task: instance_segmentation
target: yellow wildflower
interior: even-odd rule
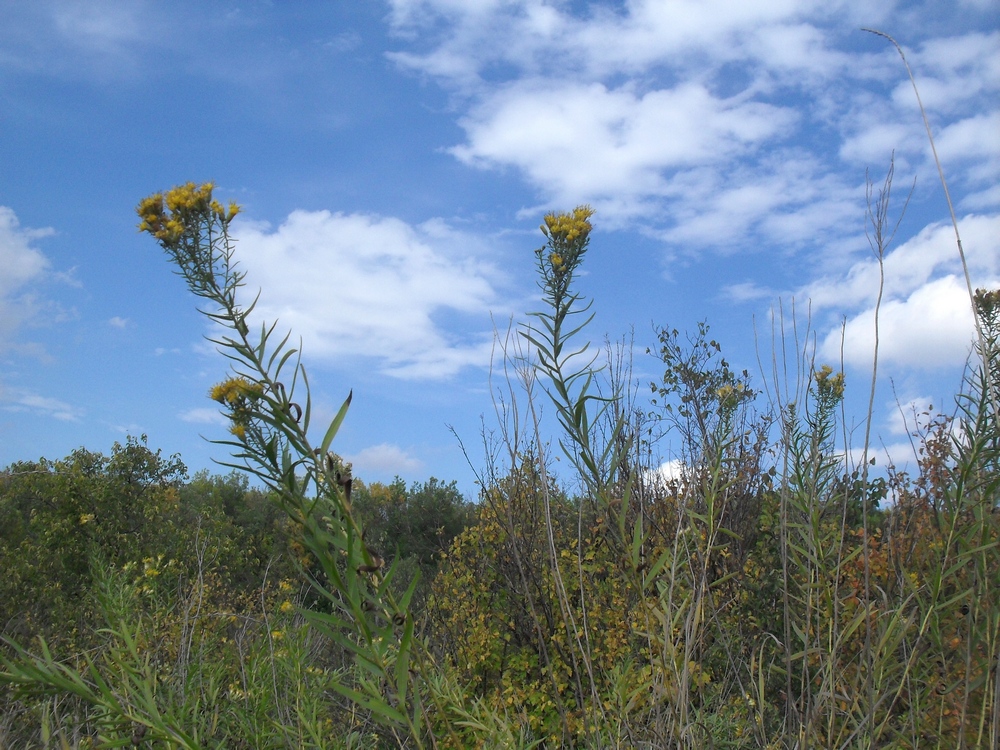
[[[819,371],[815,372],[814,376],[820,396],[832,396],[835,400],[839,400],[844,394],[844,374],[841,372],[834,375],[832,368],[828,365],[824,365]]]
[[[239,206],[232,201],[226,210],[219,202],[212,199],[213,183],[208,182],[198,186],[190,182],[173,188],[165,193],[156,193],[140,201],[136,210],[141,220],[138,226],[139,230],[149,232],[165,246],[174,246],[181,242],[185,235],[214,220],[226,225],[239,213]]]
[[[190,181],[184,185],[175,187],[166,193],[165,202],[168,208],[174,213],[189,212],[201,212],[211,206],[211,194],[214,187],[214,183],[208,182],[199,187]]]
[[[552,239],[570,243],[581,237],[585,239],[593,228],[589,220],[595,211],[588,205],[580,205],[570,213],[553,213],[545,216],[542,232]]]
[[[235,405],[246,398],[255,399],[263,395],[263,386],[259,383],[254,382],[242,377],[233,377],[214,385],[210,391],[210,398],[222,404]]]
[[[294,606],[291,601],[285,600],[280,606],[280,612],[287,613],[294,610]]]

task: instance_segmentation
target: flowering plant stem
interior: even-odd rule
[[[316,447],[307,436],[312,412],[308,381],[297,349],[288,346],[288,334],[274,345],[275,323],[264,325],[253,338],[247,321],[258,300],[243,308],[236,297],[246,275],[237,268],[229,225],[240,209],[233,203],[227,210],[212,198],[212,185],[188,184],[144,199],[138,207],[140,230],[150,233],[164,249],[191,291],[212,305],[201,312],[228,332],[211,339],[232,363],[233,376],[213,388],[211,396],[221,403],[230,420],[231,439],[217,442],[231,447],[240,463],[224,464],[253,473],[273,490],[282,509],[300,529],[302,544],[311,552],[314,566],[307,574],[313,586],[330,605],[327,611],[304,611],[310,624],[353,655],[357,668],[352,685],[338,678],[329,686],[385,724],[399,743],[422,747],[422,710],[419,690],[415,689],[424,653],[414,635],[414,621],[408,606],[418,581],[414,580],[398,601],[389,590],[396,566],[385,569],[383,558],[366,544],[364,532],[350,505],[351,473],[329,449],[352,401],[349,394]],[[290,370],[290,386],[280,378]]]

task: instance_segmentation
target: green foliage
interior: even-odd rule
[[[400,597],[405,591],[404,581],[418,580],[418,584],[411,598],[411,607],[418,617],[423,610],[431,584],[437,573],[440,560],[456,536],[466,528],[474,516],[474,507],[467,503],[454,482],[445,484],[433,477],[424,483],[414,482],[409,489],[399,477],[390,486],[375,482],[368,486],[356,480],[352,498],[353,507],[365,530],[365,542],[372,550],[380,550],[389,564],[398,566],[394,593]]]
[[[0,568],[6,572],[0,580],[0,619],[7,631],[29,637],[40,635],[84,648],[86,641],[76,642],[88,613],[80,610],[78,603],[93,586],[92,559],[96,556],[119,568],[128,562],[167,560],[172,570],[179,570],[177,565],[193,530],[184,528],[176,511],[179,504],[178,488],[186,470],[177,457],[166,459],[146,447],[144,440],[129,439],[125,445],[115,444],[110,457],[80,449],[61,461],[20,462],[0,474]]]
[[[654,353],[663,369],[649,405],[638,405],[621,361],[600,368],[584,337],[592,316],[573,285],[589,246],[591,209],[545,216],[546,245],[535,253],[544,308],[519,335],[528,352],[511,360],[519,380],[499,403],[501,445],[491,444],[478,505],[469,506],[451,483],[363,484],[330,448],[351,401],[349,396],[316,445],[310,437],[311,404],[305,370],[271,324],[252,337],[227,227],[238,209],[213,202],[210,186],[187,185],[140,203],[141,228],[153,235],[224,333],[215,340],[234,367],[211,393],[229,420],[234,463],[265,484],[252,489],[245,474],[185,477],[183,465],[131,440],[107,458],[81,449],[64,460],[14,464],[0,481],[0,614],[3,618],[1,747],[259,747],[918,748],[994,748],[1000,741],[1000,472],[995,382],[1000,368],[1000,292],[977,291],[974,302],[982,339],[955,417],[931,416],[915,436],[921,451],[918,472],[874,477],[847,457],[839,417],[844,377],[797,350],[793,383],[765,385],[775,403],[760,406],[748,372],[736,373],[703,322],[690,338],[663,327]],[[553,455],[541,430],[536,383],[556,410],[561,455]],[[652,448],[664,434],[679,441],[680,472],[664,478]]]
[[[409,490],[399,477],[390,485],[375,483],[368,485],[357,483],[353,496],[353,504],[366,530],[366,539],[371,546],[385,551],[387,558],[415,559],[418,566],[432,576],[441,554],[450,546],[451,540],[465,528],[472,516],[472,508],[460,493],[455,482],[445,484],[433,477],[425,482],[412,484]]]

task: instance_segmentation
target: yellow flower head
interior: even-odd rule
[[[139,230],[149,232],[164,245],[170,247],[178,244],[185,235],[214,220],[226,225],[239,213],[239,206],[231,202],[227,210],[212,198],[213,183],[209,182],[198,186],[190,182],[163,193],[156,193],[142,200],[136,210],[141,220],[138,226]]]
[[[544,224],[541,228],[544,234],[554,240],[571,243],[579,238],[586,239],[593,227],[589,220],[595,211],[588,205],[580,205],[570,213],[554,213],[544,216]]]
[[[824,396],[831,397],[835,400],[839,400],[844,395],[844,375],[842,372],[834,375],[832,368],[828,365],[824,365],[819,371],[815,372],[814,377],[820,397]]]
[[[263,396],[263,386],[259,383],[254,382],[242,377],[233,377],[214,385],[210,391],[210,398],[220,403],[232,406],[239,404],[243,399],[255,399]]]

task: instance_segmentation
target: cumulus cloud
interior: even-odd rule
[[[537,3],[530,0],[507,2],[455,2],[451,0],[393,0],[390,19],[400,37],[430,36],[437,41],[430,50],[401,52],[392,56],[400,64],[463,84],[492,75],[506,65],[532,73],[557,68],[574,70],[591,78],[619,73],[646,73],[651,66],[670,64],[705,70],[705,61],[751,60],[760,54],[778,58],[779,65],[799,69],[814,67],[831,56],[824,39],[804,20],[812,3],[789,0],[732,3],[728,0],[680,0],[669,3],[647,0],[626,3],[622,8],[593,3],[585,15],[575,14],[570,5]]]
[[[0,268],[4,269],[0,276],[0,347],[5,346],[20,327],[34,319],[44,305],[32,290],[32,286],[43,279],[50,269],[50,264],[40,250],[33,246],[33,241],[54,234],[52,229],[30,229],[21,227],[13,210],[0,205]]]
[[[970,162],[963,171],[964,178],[973,182],[986,183],[992,188],[995,184],[997,175],[1000,171],[1000,110],[964,118],[951,124],[942,130],[937,139],[937,147],[944,165],[948,168],[958,166],[955,162]]]
[[[821,5],[807,0],[732,2],[725,0],[636,1],[623,4],[595,3],[582,10],[572,4],[511,0],[468,3],[451,0],[393,0],[389,19],[404,49],[389,56],[404,68],[432,77],[456,92],[455,107],[466,138],[448,151],[464,163],[491,170],[514,169],[532,186],[545,206],[591,202],[607,226],[638,225],[672,247],[729,250],[759,247],[761,240],[793,248],[842,244],[857,234],[858,223],[846,220],[863,212],[863,193],[858,189],[865,166],[884,163],[895,149],[898,165],[934,179],[933,164],[912,91],[894,50],[881,40],[862,51],[844,46],[847,29],[856,39],[858,25],[876,25],[891,8],[848,2]],[[991,206],[990,180],[1000,156],[995,111],[981,112],[982,97],[1000,86],[1000,34],[970,34],[924,39],[911,56],[940,134],[942,159],[962,163],[959,179],[982,183],[966,206]]]
[[[657,480],[664,483],[681,480],[688,469],[687,465],[681,459],[673,459],[661,463],[653,472]]]
[[[937,275],[958,273],[961,269],[953,228],[950,224],[935,223],[925,227],[913,237],[897,247],[889,249],[884,261],[885,281],[885,295],[889,298],[908,296]],[[870,252],[862,259],[857,261],[844,273],[833,279],[823,278],[807,286],[798,296],[810,298],[815,309],[837,307],[849,309],[873,304],[878,291],[879,264]],[[969,215],[960,220],[959,226],[974,285],[986,283],[990,277],[1000,274],[1000,216]]]
[[[515,166],[555,201],[567,203],[581,197],[596,202],[674,194],[664,171],[727,160],[788,129],[796,118],[792,112],[777,106],[735,98],[727,99],[714,96],[703,86],[693,82],[642,93],[631,87],[610,88],[602,84],[580,84],[557,81],[525,81],[497,91],[460,121],[468,136],[467,142],[450,150],[462,162],[483,167]]]
[[[245,223],[236,230],[238,258],[248,274],[248,287],[265,289],[256,311],[258,315],[300,335],[310,356],[333,362],[360,357],[373,358],[379,371],[402,378],[444,378],[468,366],[485,366],[489,361],[492,339],[488,309],[498,299],[495,286],[502,276],[485,258],[482,240],[455,230],[438,219],[413,227],[398,219],[368,215],[295,211],[277,229]],[[438,319],[459,316],[474,329],[479,321],[481,333],[461,334]]]
[[[82,409],[56,398],[41,395],[32,391],[20,388],[7,388],[0,384],[0,402],[5,410],[16,412],[31,412],[37,415],[53,418],[58,420],[75,422],[80,420],[84,413]]]
[[[959,364],[965,361],[971,349],[974,332],[974,324],[969,297],[964,281],[952,274],[924,284],[904,299],[893,299],[884,303],[879,313],[879,357],[881,362],[928,369]],[[859,367],[870,367],[874,350],[874,307],[849,317],[843,329],[845,363]],[[841,330],[837,328],[829,332],[819,350],[828,359],[836,360],[841,348]]]
[[[365,448],[358,452],[345,457],[352,465],[353,470],[357,473],[369,472],[380,474],[401,474],[416,472],[423,468],[423,463],[418,459],[410,455],[400,447],[390,443],[383,443]]]
[[[1000,31],[989,34],[976,32],[948,37],[930,38],[921,45],[915,54],[908,55],[917,78],[922,102],[930,110],[945,113],[956,113],[971,102],[978,108],[985,96],[1000,90]],[[917,107],[910,81],[906,78],[893,90],[893,97],[897,104],[911,112]]]
[[[754,246],[758,237],[776,245],[793,246],[821,243],[832,235],[840,235],[847,219],[858,215],[861,209],[858,190],[835,175],[826,173],[816,159],[800,151],[795,158],[785,152],[758,165],[734,167],[729,170],[706,169],[695,179],[676,179],[679,190],[676,200],[667,210],[674,221],[673,226],[660,232],[659,236],[673,244],[687,247],[712,248],[728,253]]]
[[[974,325],[968,291],[959,260],[952,226],[933,223],[910,240],[889,252],[885,259],[885,288],[879,318],[879,356],[881,361],[926,369],[962,364],[968,356],[974,332]],[[815,311],[831,310],[847,316],[843,331],[838,323],[826,335],[820,347],[821,356],[834,360],[839,359],[842,334],[845,362],[860,367],[870,366],[874,349],[874,305],[878,292],[879,266],[871,256],[855,264],[840,278],[820,280],[800,291],[799,298],[809,298]],[[996,287],[1000,282],[1000,216],[973,216],[959,222],[973,287]]]
[[[898,436],[908,436],[916,430],[926,426],[928,419],[936,414],[934,399],[928,396],[915,396],[901,403],[894,402],[886,405],[887,413],[886,426],[889,433]],[[941,405],[937,404],[939,410]]]

